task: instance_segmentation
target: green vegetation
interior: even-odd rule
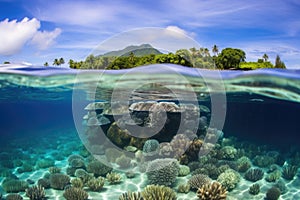
[[[274,66],[269,60],[269,56],[265,53],[257,62],[246,62],[246,54],[243,50],[235,48],[226,48],[219,52],[219,47],[215,44],[211,50],[213,55],[212,57],[208,48],[203,48],[196,49],[195,47],[188,49],[180,49],[173,53],[162,53],[148,44],[143,44],[139,46],[129,46],[124,49],[116,51],[112,51],[104,54],[96,56],[92,54],[87,57],[84,61],[75,61],[70,59],[68,63],[70,68],[77,69],[111,69],[109,70],[127,69],[139,66],[154,64],[165,63],[176,64],[189,67],[209,69],[220,69],[243,70],[249,70],[265,68],[286,68],[284,63],[278,55],[277,55]],[[55,58],[52,64],[58,66],[65,63],[64,58]],[[43,65],[48,67],[48,61]]]

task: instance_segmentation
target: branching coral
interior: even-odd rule
[[[284,166],[282,170],[282,177],[287,180],[292,180],[296,174],[298,169],[298,167],[293,165],[286,165],[288,166]]]
[[[42,200],[46,199],[46,194],[44,188],[39,185],[38,186],[34,186],[27,189],[26,190],[26,196],[29,197],[30,200]]]
[[[74,187],[79,188],[83,188],[83,181],[79,178],[75,178],[71,180],[71,185]]]
[[[126,192],[119,196],[119,200],[144,200],[144,198],[142,197],[140,192],[133,192],[127,191],[129,192]]]
[[[251,185],[249,189],[249,193],[253,195],[257,195],[260,191],[260,185],[258,184],[254,184],[252,185]]]
[[[88,198],[88,193],[82,189],[80,188],[68,187],[70,188],[68,188],[64,191],[63,196],[66,200],[87,200]]]
[[[152,185],[148,185],[142,192],[142,197],[146,200],[175,200],[177,199],[175,191],[174,192],[171,188],[164,186]]]
[[[150,162],[147,167],[146,173],[150,184],[164,185],[169,186],[173,184],[176,180],[176,178],[178,174],[179,169],[179,165],[176,159],[166,158],[164,159],[157,159]]]
[[[261,169],[257,168],[254,169],[253,167],[252,169],[250,169],[245,173],[244,178],[249,181],[255,182],[262,179],[264,175],[264,173]]]
[[[120,174],[112,172],[113,173],[108,173],[106,176],[107,179],[110,184],[116,184],[121,182],[121,178],[122,179]]]
[[[209,184],[211,183],[211,179],[206,175],[202,174],[195,174],[197,175],[193,175],[189,180],[188,183],[191,187],[193,189],[197,190],[197,189],[202,187],[204,185]]]
[[[214,182],[210,184],[206,184],[202,186],[202,187],[197,190],[197,197],[201,200],[226,200],[227,192],[225,188],[221,184],[217,182]]]
[[[103,188],[105,181],[106,180],[102,177],[97,177],[99,178],[94,178],[89,180],[87,183],[87,185],[91,191],[99,191]]]

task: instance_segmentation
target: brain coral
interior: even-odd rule
[[[179,165],[177,159],[166,158],[164,159],[156,159],[150,162],[148,165],[146,172],[148,179],[149,183],[152,184],[171,186],[176,180],[179,170]]]

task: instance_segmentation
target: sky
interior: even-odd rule
[[[256,61],[265,53],[269,56],[269,60],[274,63],[275,58],[278,54],[289,69],[300,68],[300,5],[300,0],[265,0],[261,1],[255,0],[176,0],[172,1],[166,0],[133,0],[129,1],[125,0],[104,1],[100,0],[66,0],[62,1],[56,0],[47,1],[43,0],[0,0],[0,64],[5,61],[14,62],[27,62],[37,65],[41,65],[47,62],[51,65],[54,59],[62,57],[67,61],[71,59],[78,61],[83,59],[91,53],[95,53],[95,49],[101,49],[105,51],[122,49],[129,44],[138,45],[144,43],[149,43],[157,48],[173,51],[180,48],[205,47],[211,50],[214,44],[221,50],[228,47],[243,49],[246,53],[246,61]]]

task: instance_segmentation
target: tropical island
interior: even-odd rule
[[[70,59],[68,63],[70,68],[77,69],[108,69],[112,70],[127,69],[144,65],[165,63],[176,64],[189,67],[208,69],[233,70],[251,70],[263,68],[280,68],[285,69],[286,67],[278,54],[274,63],[274,64],[271,63],[267,54],[265,54],[255,62],[246,62],[246,54],[243,50],[235,48],[225,48],[220,52],[218,47],[215,44],[211,50],[212,56],[208,48],[202,48],[196,49],[195,47],[188,49],[180,49],[173,53],[163,53],[148,44],[143,44],[139,46],[129,46],[124,49],[116,51],[112,51],[104,54],[96,56],[92,54],[87,57],[84,61],[75,61]],[[53,60],[53,65],[58,66],[65,63],[63,58]],[[50,64],[46,63],[43,65],[47,66]]]

